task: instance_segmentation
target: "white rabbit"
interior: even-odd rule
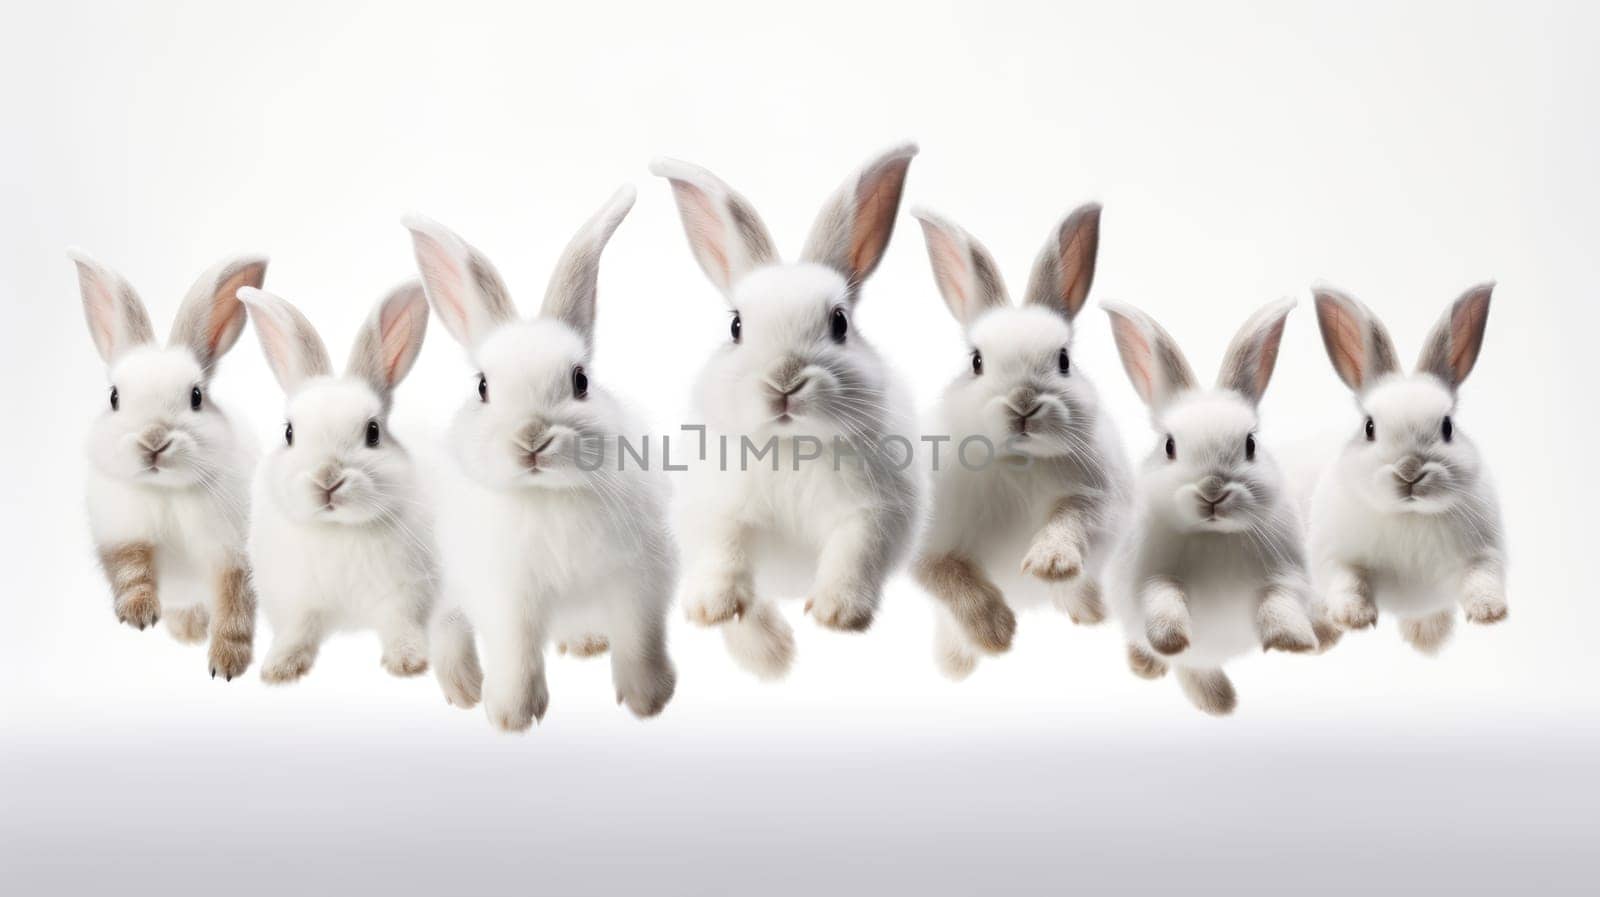
[[[1257,648],[1301,652],[1317,649],[1300,522],[1274,461],[1257,433],[1257,407],[1273,372],[1286,319],[1295,302],[1288,300],[1263,307],[1244,324],[1225,354],[1216,389],[1200,389],[1182,352],[1167,333],[1144,313],[1121,306],[1106,306],[1125,370],[1150,410],[1157,438],[1138,475],[1136,518],[1118,552],[1110,590],[1111,605],[1126,631],[1130,668],[1144,678],[1160,677],[1172,663],[1185,694],[1201,710],[1222,716],[1237,704],[1233,686],[1221,668],[1225,661]]]
[[[772,602],[773,593],[807,592],[806,609],[824,626],[843,631],[863,631],[871,624],[885,581],[907,551],[915,522],[918,487],[911,469],[910,402],[874,349],[853,325],[861,284],[876,268],[890,239],[914,145],[906,144],[883,153],[850,177],[824,207],[796,264],[781,263],[767,230],[748,202],[711,173],[688,163],[659,159],[651,171],[669,180],[694,256],[730,305],[729,337],[702,368],[694,393],[705,456],[691,468],[676,517],[688,564],[682,596],[688,618],[704,625],[720,624],[735,660],[763,679],[785,675],[794,655],[793,631]]]
[[[389,427],[393,392],[412,367],[423,342],[429,310],[420,285],[413,281],[394,290],[378,304],[359,331],[344,375],[335,375],[324,342],[298,309],[276,295],[253,289],[241,289],[269,364],[287,396],[284,435],[277,448],[267,454],[257,474],[249,543],[253,580],[273,630],[273,642],[260,669],[263,680],[272,683],[294,682],[310,670],[322,641],[340,630],[376,630],[382,643],[382,666],[396,676],[414,675],[427,669],[426,623],[434,602],[437,581],[428,517],[418,496],[414,462]]]
[[[484,641],[482,696],[490,721],[506,730],[525,730],[544,715],[549,701],[542,655],[547,643],[573,644],[585,655],[610,648],[617,699],[641,718],[660,713],[674,693],[676,674],[667,650],[665,618],[675,581],[675,558],[666,523],[666,490],[660,471],[620,462],[620,438],[642,437],[644,430],[605,387],[592,362],[598,269],[602,250],[634,202],[634,188],[624,187],[578,232],[557,263],[539,316],[520,320],[508,292],[489,260],[451,231],[419,217],[406,218],[429,301],[446,329],[465,347],[478,372],[450,430],[451,449],[464,476],[441,501],[439,535],[447,594],[453,597]],[[434,663],[471,651],[471,632],[452,608],[448,633],[434,632]],[[453,703],[471,705],[479,683],[441,680]]]
[[[981,653],[1004,652],[1010,646],[1016,623],[1013,611],[1049,601],[1079,623],[1097,623],[1104,618],[1100,578],[1131,499],[1131,482],[1121,441],[1112,422],[1102,414],[1096,389],[1071,359],[1075,317],[1084,306],[1093,280],[1099,237],[1100,206],[1088,204],[1058,222],[1037,259],[1021,307],[1012,305],[991,254],[962,228],[918,209],[938,287],[971,346],[967,369],[945,388],[934,429],[951,440],[933,475],[932,515],[915,566],[917,578],[938,600],[940,612],[934,652],[942,671],[956,679],[971,673]],[[960,445],[983,439],[995,452],[972,450],[985,464],[959,458]]]
[[[1337,460],[1320,477],[1312,501],[1309,544],[1314,581],[1335,623],[1349,630],[1373,626],[1380,609],[1398,615],[1404,638],[1423,653],[1437,653],[1451,633],[1458,603],[1471,623],[1495,623],[1507,617],[1500,512],[1494,489],[1469,436],[1455,422],[1458,389],[1477,361],[1485,330],[1493,285],[1473,286],[1450,306],[1427,339],[1415,374],[1400,372],[1394,347],[1382,323],[1361,303],[1330,288],[1314,291],[1319,325],[1334,369],[1355,394],[1359,419]]]
[[[170,632],[182,642],[198,642],[210,634],[208,661],[212,677],[234,678],[244,672],[251,659],[256,602],[249,586],[244,543],[248,514],[248,483],[255,450],[206,393],[217,363],[237,340],[248,315],[235,292],[263,283],[267,260],[250,256],[227,261],[201,275],[182,302],[166,347],[158,346],[144,304],[123,277],[73,250],[89,330],[109,372],[110,399],[88,434],[89,471],[86,492],[93,539],[114,595],[117,618],[142,630],[165,616]]]

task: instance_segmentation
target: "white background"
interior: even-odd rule
[[[1581,852],[1592,847],[1597,737],[1592,523],[1597,209],[1596,13],[1577,4],[871,4],[605,4],[7,4],[0,50],[0,288],[3,303],[5,609],[0,629],[0,879],[67,889],[105,880],[138,890],[188,885],[249,891],[351,882],[411,890],[691,891],[883,888],[1051,890],[1078,885],[1350,888],[1411,883],[1579,888]],[[486,252],[530,308],[561,245],[621,182],[637,183],[641,197],[602,261],[597,378],[647,409],[661,430],[678,423],[694,368],[727,331],[722,303],[690,259],[666,186],[645,171],[656,153],[703,163],[748,196],[792,254],[827,192],[874,151],[906,137],[921,142],[905,196],[962,222],[995,252],[1015,294],[1052,223],[1080,201],[1106,204],[1095,298],[1141,305],[1172,330],[1207,377],[1236,326],[1257,306],[1326,279],[1379,309],[1408,359],[1443,306],[1474,281],[1498,279],[1485,349],[1458,414],[1500,481],[1511,552],[1509,622],[1465,629],[1437,660],[1404,648],[1389,619],[1322,658],[1246,657],[1230,669],[1242,696],[1235,718],[1215,721],[1190,709],[1171,680],[1148,684],[1127,673],[1114,627],[1076,628],[1052,614],[1024,617],[1014,649],[957,686],[934,672],[927,596],[898,578],[871,633],[849,638],[800,624],[800,659],[787,682],[763,686],[735,669],[716,636],[674,622],[679,694],[662,718],[641,724],[612,704],[606,662],[554,661],[550,715],[527,737],[499,736],[480,714],[445,707],[430,677],[399,682],[381,672],[373,638],[331,642],[306,682],[284,689],[207,679],[203,651],[115,624],[82,519],[82,436],[106,395],[64,248],[77,244],[129,277],[163,331],[191,278],[225,254],[270,253],[267,287],[302,306],[341,358],[368,304],[414,270],[400,214],[415,209],[448,224]],[[966,361],[959,333],[936,294],[917,227],[904,217],[857,320],[927,404]],[[1262,436],[1278,446],[1359,425],[1320,347],[1308,301],[1292,316]],[[437,325],[398,400],[397,430],[426,445],[475,383],[459,349]],[[278,438],[281,398],[250,333],[223,365],[215,395],[266,440]],[[1093,376],[1134,451],[1154,438],[1113,354],[1102,312],[1082,315],[1076,368]]]

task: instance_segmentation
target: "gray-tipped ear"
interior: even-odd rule
[[[853,287],[864,281],[879,264],[893,232],[909,165],[919,150],[916,144],[908,142],[894,147],[877,156],[843,184],[824,206],[812,229],[801,255],[802,260],[828,265],[841,273]]]
[[[411,280],[394,289],[377,304],[364,324],[353,346],[347,369],[350,375],[365,380],[380,396],[387,397],[409,372],[422,349],[428,318],[428,305],[421,281]]]
[[[600,258],[607,243],[636,200],[636,189],[626,184],[616,192],[599,211],[582,226],[564,250],[551,277],[541,311],[541,315],[561,321],[577,331],[592,349],[597,297],[597,282]]]
[[[1040,305],[1062,313],[1070,320],[1077,315],[1087,300],[1093,281],[1097,259],[1101,212],[1100,204],[1090,203],[1077,208],[1060,222],[1038,256],[1031,274],[1026,294],[1026,303]]]
[[[1398,362],[1393,343],[1381,322],[1361,303],[1348,295],[1329,287],[1320,286],[1313,289],[1319,329],[1327,352],[1336,372],[1349,388],[1358,394],[1384,376],[1398,371]]]
[[[97,262],[80,250],[68,250],[68,257],[75,263],[86,322],[98,352],[108,365],[129,348],[154,342],[154,333],[146,309],[134,289],[120,275]]]
[[[1456,300],[1431,331],[1425,343],[1418,365],[1418,372],[1434,374],[1453,390],[1459,387],[1476,364],[1484,337],[1493,286],[1492,282],[1472,286]]]
[[[261,257],[242,257],[223,262],[201,275],[190,289],[179,309],[169,339],[169,346],[188,346],[208,375],[217,361],[236,343],[246,323],[247,311],[236,295],[244,287],[260,289],[264,282],[267,260]]]
[[[297,308],[282,298],[251,286],[238,290],[238,299],[250,308],[254,326],[270,368],[286,393],[293,393],[308,379],[332,374],[330,359],[323,342],[311,324]]]
[[[1115,342],[1125,370],[1140,397],[1152,409],[1160,409],[1182,392],[1196,388],[1197,382],[1183,354],[1169,334],[1147,315],[1137,309],[1117,304],[1101,303],[1110,318]]]
[[[451,336],[470,351],[489,333],[499,325],[517,319],[516,311],[504,282],[486,257],[446,227],[419,215],[406,215],[401,222],[411,233],[415,257],[428,301]]]
[[[996,265],[987,250],[961,227],[925,209],[913,209],[911,214],[921,223],[936,283],[941,294],[954,317],[965,326],[989,309],[1009,305],[1009,299]]]
[[[1276,363],[1287,317],[1297,303],[1291,298],[1267,305],[1259,310],[1242,326],[1225,353],[1217,387],[1237,391],[1255,404],[1259,403],[1270,380]]]
[[[693,255],[712,282],[727,296],[744,275],[755,268],[775,263],[778,259],[773,242],[763,222],[749,203],[711,172],[692,164],[668,158],[658,158],[649,165],[651,173],[667,179],[672,186],[674,197]]]

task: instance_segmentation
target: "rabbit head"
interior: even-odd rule
[[[446,329],[466,349],[476,370],[467,399],[452,423],[452,447],[465,472],[485,486],[498,489],[571,488],[587,484],[601,472],[603,456],[620,434],[621,408],[595,376],[592,361],[599,261],[605,246],[634,203],[635,190],[624,186],[581,228],[560,257],[537,317],[521,319],[503,282],[488,259],[454,233],[433,221],[413,216],[406,219],[428,300]]]
[[[1037,258],[1021,307],[1012,305],[992,257],[981,244],[960,227],[922,209],[912,212],[922,225],[937,286],[952,314],[963,327],[970,347],[967,369],[945,391],[942,405],[952,423],[965,424],[965,432],[985,434],[993,444],[1021,454],[1042,457],[1069,455],[1089,447],[1098,404],[1092,385],[1073,368],[1071,351],[1075,318],[1086,302],[1093,281],[1099,238],[1100,207],[1091,203],[1072,212],[1059,222]]]
[[[159,487],[183,488],[216,482],[234,436],[226,416],[208,400],[207,390],[218,360],[237,342],[248,313],[235,295],[241,287],[260,287],[268,264],[264,258],[246,257],[223,262],[200,276],[183,299],[166,346],[158,345],[145,306],[127,280],[79,251],[68,253],[76,264],[85,316],[91,336],[107,368],[110,389],[106,407],[92,426],[89,453],[94,468],[111,478]]]
[[[1215,389],[1200,388],[1185,357],[1169,334],[1144,313],[1124,306],[1107,307],[1117,348],[1128,376],[1150,410],[1157,443],[1142,465],[1140,484],[1145,507],[1180,531],[1250,532],[1274,525],[1282,489],[1277,468],[1256,434],[1259,402],[1273,373],[1286,320],[1295,303],[1287,299],[1262,308],[1246,322],[1227,349]]]
[[[650,170],[669,180],[694,257],[731,306],[728,337],[702,370],[698,390],[699,406],[709,425],[720,431],[783,436],[854,436],[867,434],[881,425],[888,373],[880,357],[853,326],[861,285],[878,265],[892,235],[906,175],[917,146],[905,143],[878,156],[849,178],[823,207],[797,263],[781,263],[767,230],[749,203],[709,171],[680,161],[657,159]]]
[[[1458,389],[1475,365],[1483,341],[1493,285],[1485,284],[1468,289],[1449,307],[1428,336],[1414,374],[1400,372],[1395,349],[1383,324],[1361,302],[1328,287],[1314,290],[1319,327],[1333,367],[1354,394],[1359,416],[1339,463],[1354,490],[1377,509],[1402,512],[1443,513],[1452,509],[1472,490],[1480,474],[1480,459],[1470,439],[1455,423]]]
[[[394,289],[375,307],[357,335],[345,374],[336,377],[323,341],[298,308],[277,296],[252,288],[241,289],[238,297],[249,307],[263,351],[287,398],[283,440],[264,462],[266,488],[283,514],[296,521],[356,525],[407,516],[413,464],[403,446],[390,434],[388,425],[393,392],[413,366],[422,346],[429,311],[419,283],[411,282]]]

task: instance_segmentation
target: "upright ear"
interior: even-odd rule
[[[1354,391],[1359,393],[1382,377],[1398,371],[1397,357],[1393,344],[1385,328],[1367,308],[1352,297],[1329,287],[1317,287],[1313,290],[1319,328],[1330,360],[1341,379]]]
[[[1459,387],[1474,367],[1481,349],[1494,283],[1485,283],[1470,288],[1457,299],[1437,323],[1427,338],[1418,366],[1419,372],[1435,374],[1453,390]]]
[[[597,297],[597,283],[600,258],[607,243],[636,200],[636,189],[626,184],[616,192],[599,211],[586,222],[568,244],[558,261],[549,283],[541,311],[541,315],[561,321],[582,335],[587,345],[592,349]]]
[[[238,299],[250,308],[254,325],[270,367],[286,393],[294,393],[304,381],[314,377],[331,375],[332,369],[327,351],[317,332],[297,308],[281,298],[256,288],[246,287],[238,290]]]
[[[1109,316],[1117,348],[1125,369],[1136,390],[1147,405],[1153,409],[1160,409],[1182,392],[1195,388],[1197,383],[1184,355],[1167,332],[1141,311],[1127,306],[1102,303]]]
[[[101,357],[108,365],[129,348],[154,342],[154,334],[146,309],[134,290],[120,275],[98,263],[80,250],[68,250],[68,256],[76,265],[84,312],[89,331]]]
[[[1242,326],[1225,353],[1217,385],[1224,389],[1231,389],[1243,395],[1254,404],[1259,404],[1274,370],[1287,317],[1297,303],[1292,299],[1285,299],[1261,308]]]
[[[226,261],[203,273],[190,289],[178,310],[168,344],[189,346],[205,372],[209,373],[217,361],[236,343],[246,323],[247,311],[236,295],[244,287],[260,289],[264,282],[267,260],[260,257],[243,257]]]
[[[888,150],[871,161],[842,185],[824,206],[812,229],[801,255],[803,260],[827,265],[840,272],[853,287],[864,281],[878,265],[892,235],[910,162],[919,151],[915,143],[905,143]]]
[[[1060,222],[1038,256],[1031,274],[1026,294],[1026,302],[1043,306],[1064,314],[1069,320],[1075,317],[1086,302],[1094,277],[1098,248],[1101,211],[1100,205],[1091,203],[1077,208]]]
[[[363,379],[381,396],[387,397],[410,371],[422,347],[428,318],[428,304],[421,282],[414,280],[398,286],[378,303],[364,324],[354,344],[347,368],[349,375]]]
[[[965,326],[989,309],[1009,305],[1009,299],[996,265],[988,251],[964,229],[924,209],[913,209],[912,214],[921,223],[937,287],[954,317]]]
[[[418,215],[407,215],[402,222],[411,233],[415,257],[427,298],[445,327],[460,344],[471,351],[493,329],[516,318],[516,311],[504,283],[488,259],[453,232],[436,222]]]
[[[685,231],[695,258],[712,282],[726,295],[730,294],[737,281],[754,268],[775,263],[778,257],[767,229],[748,201],[707,170],[679,160],[659,158],[650,163],[650,172],[669,180]]]

